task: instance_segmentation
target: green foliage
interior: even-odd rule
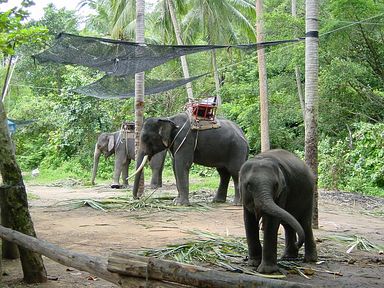
[[[16,143],[18,160],[25,172],[40,166],[40,179],[74,178],[86,183],[90,177],[94,142],[100,132],[117,130],[123,120],[134,120],[134,99],[103,101],[74,94],[71,89],[92,82],[101,77],[102,73],[85,68],[62,65],[35,65],[30,57],[48,44],[41,36],[48,30],[51,37],[61,31],[77,34],[107,36],[112,30],[112,22],[117,25],[115,31],[127,38],[133,26],[123,1],[114,2],[99,0],[83,0],[82,4],[92,6],[98,12],[91,17],[85,29],[80,32],[76,12],[57,8],[52,5],[46,6],[44,18],[37,22],[21,23],[26,14],[25,8],[0,13],[0,48],[4,55],[16,53],[20,56],[5,104],[9,118],[21,120],[36,120],[33,124],[17,130],[13,137]],[[322,139],[319,145],[320,161],[319,184],[326,188],[358,191],[369,194],[383,195],[383,143],[382,136],[384,117],[383,69],[384,65],[383,20],[384,2],[371,0],[320,1],[320,24],[319,133]],[[301,70],[301,83],[304,83],[304,46],[303,42],[266,48],[268,82],[270,134],[271,148],[282,148],[304,154],[304,128],[303,117],[297,94],[295,67]],[[220,93],[223,103],[218,113],[236,122],[244,131],[251,148],[251,155],[260,152],[260,125],[258,74],[256,53],[248,54],[229,49],[216,51],[220,77],[223,82]],[[255,1],[209,1],[174,1],[187,44],[255,42],[254,35],[248,24],[255,23],[254,11],[249,8]],[[266,40],[287,39],[304,36],[304,0],[297,0],[297,19],[291,16],[291,1],[266,0],[264,13]],[[168,116],[182,111],[186,102],[185,86],[171,91],[145,98],[145,117]],[[159,44],[174,43],[173,29],[167,14],[167,9],[163,2],[150,15],[146,14],[146,41]],[[192,181],[191,190],[217,189],[217,171],[193,165],[191,175],[204,181]],[[145,73],[148,77],[162,79],[182,78],[180,60],[176,59]],[[191,76],[211,71],[211,52],[187,55]],[[216,93],[212,74],[193,82],[195,98],[203,98]],[[98,176],[101,180],[110,180],[112,173],[113,157],[106,161],[100,160]],[[165,173],[172,180],[171,164],[168,158]],[[240,12],[249,22],[239,23]],[[223,11],[208,11],[223,6]],[[4,75],[5,69],[1,68],[0,74]],[[122,23],[128,20],[126,28]],[[126,19],[117,20],[119,16]]]
[[[28,27],[22,23],[24,19],[28,14],[24,9],[32,4],[32,1],[24,0],[20,3],[23,8],[14,8],[4,12],[0,12],[0,50],[1,54],[6,55],[13,55],[16,47],[25,43],[41,43],[45,38],[47,30],[41,26],[32,26]],[[6,0],[1,2],[7,2]]]
[[[355,191],[367,194],[379,195],[384,196],[384,168],[383,164],[384,154],[384,124],[357,123],[353,126],[354,131],[349,138],[339,140],[335,143],[331,143],[329,138],[320,142],[320,157],[319,178],[320,184],[326,188],[347,190],[348,191]]]

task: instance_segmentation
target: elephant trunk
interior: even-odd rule
[[[138,198],[138,193],[140,181],[142,174],[144,166],[145,165],[148,158],[148,155],[145,155],[145,153],[140,151],[138,155],[136,165],[136,169],[135,173],[130,176],[131,177],[135,176],[133,188],[133,196],[134,198]]]
[[[260,197],[256,197],[255,202],[258,203],[256,207],[260,207],[261,211],[266,214],[270,216],[278,218],[289,225],[295,230],[298,235],[298,241],[296,245],[299,249],[303,245],[305,236],[304,230],[298,221],[289,213],[276,204],[272,199],[270,191],[264,191],[260,193]]]
[[[99,149],[98,148],[96,143],[94,153],[93,166],[92,175],[91,184],[94,185],[95,185],[95,180],[97,172],[99,161],[100,156],[101,154],[101,150]]]

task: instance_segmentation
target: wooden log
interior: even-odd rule
[[[250,275],[227,272],[217,271],[203,267],[186,264],[165,260],[158,259],[151,257],[138,256],[138,255],[113,252],[108,260],[108,264],[107,269],[111,272],[118,273],[122,275],[167,281],[190,285],[196,287],[218,288],[267,287],[299,288],[306,287],[312,287],[311,285],[266,278]]]
[[[121,287],[138,288],[190,288],[194,286],[192,286],[179,284],[180,283],[175,283],[160,281],[155,280],[136,277],[131,277],[120,275],[120,283]]]
[[[86,254],[76,253],[71,251],[50,243],[46,241],[29,236],[2,226],[0,224],[0,237],[12,242],[29,250],[43,255],[63,265],[75,268],[79,270],[88,272],[98,277],[113,283],[119,284],[119,279],[118,275],[112,273],[107,270],[107,261],[106,261],[99,257],[84,255]]]

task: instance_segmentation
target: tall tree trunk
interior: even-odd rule
[[[214,76],[215,85],[215,89],[217,100],[218,105],[222,104],[221,103],[220,94],[220,90],[221,86],[220,79],[218,71],[217,62],[216,51],[214,48],[211,53],[212,57],[212,64]]]
[[[305,161],[312,170],[316,178],[313,217],[313,227],[318,229],[318,191],[317,187],[318,173],[318,137],[317,132],[318,110],[318,39],[318,0],[306,0],[306,18],[305,63]]]
[[[301,73],[300,69],[298,65],[296,65],[295,68],[295,74],[297,87],[299,100],[303,116],[303,120],[305,117],[305,106],[303,94],[303,90],[301,80]],[[295,19],[297,16],[297,4],[296,0],[291,0],[291,14]],[[295,37],[297,36],[296,33],[297,34],[295,30]]]
[[[18,59],[18,57],[17,55],[13,61],[13,57],[12,54],[9,59],[9,61],[8,65],[4,82],[4,84],[1,96],[0,101],[4,102],[8,91],[10,82]],[[13,65],[12,63],[13,62]]]
[[[258,58],[259,81],[260,105],[260,114],[261,120],[260,124],[261,136],[261,153],[270,149],[269,132],[269,115],[268,101],[267,80],[267,75],[265,59],[265,48],[261,48],[257,50]],[[256,0],[256,9],[257,21],[256,25],[257,43],[264,42],[263,14],[263,0]]]
[[[138,154],[140,137],[140,133],[142,129],[144,116],[144,80],[145,74],[146,73],[143,72],[135,74],[135,154],[136,161]],[[136,43],[144,43],[145,41],[144,37],[145,31],[144,15],[145,5],[145,0],[136,0]],[[142,195],[144,191],[144,174],[143,172],[139,185],[138,196]]]
[[[0,172],[4,183],[0,187],[0,199],[2,214],[7,214],[10,228],[34,237],[36,236],[32,220],[29,213],[28,207],[27,196],[20,169],[17,163],[7,125],[7,119],[2,100],[0,103]],[[23,248],[19,247],[20,257],[24,275],[24,280],[28,283],[37,283],[46,282],[47,276],[41,255],[32,252]]]
[[[168,7],[175,32],[176,39],[178,45],[184,45],[183,40],[182,42],[181,31],[176,16],[173,0],[167,0]],[[186,56],[181,56],[180,59],[181,61],[184,78],[190,78],[188,64],[186,58]],[[186,84],[186,88],[188,97],[188,101],[189,103],[193,102],[194,98],[193,96],[192,83],[190,82]]]

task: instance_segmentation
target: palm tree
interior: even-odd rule
[[[301,74],[300,69],[298,65],[296,65],[295,68],[295,74],[297,86],[298,94],[301,107],[303,115],[303,120],[305,117],[305,106],[304,102],[303,91],[301,81]],[[291,0],[291,13],[292,17],[296,18],[297,16],[297,4],[296,0]]]
[[[184,17],[182,24],[185,28],[184,33],[192,37],[201,33],[208,44],[237,44],[245,40],[255,41],[255,33],[252,22],[248,19],[254,17],[254,7],[249,1],[243,0],[233,1],[235,0],[189,0],[188,12]],[[218,97],[221,84],[220,82],[216,57],[216,51],[212,49],[211,58],[217,95]],[[247,37],[242,37],[243,34]],[[194,41],[191,38],[190,42]]]
[[[172,22],[177,42],[178,45],[184,45],[181,34],[180,26],[176,17],[176,13],[174,5],[173,0],[166,0],[167,5]],[[181,61],[184,78],[189,78],[189,71],[188,64],[186,58],[186,56],[181,56],[180,59]],[[192,103],[194,98],[193,95],[192,85],[190,81],[189,83],[186,84],[186,88],[188,97],[188,103]]]
[[[261,136],[261,153],[270,149],[269,132],[269,112],[268,103],[267,80],[267,74],[265,60],[265,52],[264,48],[259,48],[257,52],[258,56],[259,80],[260,102],[260,114],[261,120],[260,124]],[[264,42],[263,14],[263,0],[256,0],[256,9],[257,21],[256,25],[257,35],[257,43]]]
[[[314,202],[313,225],[314,228],[318,228],[318,192],[317,188],[318,162],[318,153],[317,146],[318,138],[317,131],[318,109],[318,40],[318,0],[306,0],[306,29],[305,52],[305,160],[307,164],[312,170],[316,178],[316,182]]]
[[[90,15],[87,20],[88,25],[87,26],[100,32],[111,35],[115,39],[133,40],[135,36],[136,6],[136,2],[133,0],[83,0],[79,2],[79,7],[87,5],[98,13],[94,15]]]
[[[139,146],[139,139],[141,130],[143,125],[144,113],[144,77],[146,73],[143,72],[135,74],[135,153],[137,158],[138,153],[137,153]],[[144,43],[144,33],[145,29],[144,20],[145,0],[136,0],[136,43]],[[144,188],[144,178],[142,175],[140,183],[138,195],[139,197],[143,194]]]

